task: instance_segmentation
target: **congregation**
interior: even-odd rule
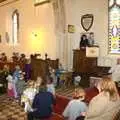
[[[49,120],[52,114],[54,105],[56,105],[56,97],[57,81],[55,81],[55,77],[53,73],[53,69],[49,65],[49,72],[47,76],[46,77],[46,84],[43,80],[41,76],[37,76],[37,80],[32,80],[31,77],[31,73],[27,74],[29,73],[24,69],[26,63],[27,65],[27,61],[31,61],[27,60],[24,54],[21,54],[21,55],[20,59],[19,56],[18,52],[17,54],[14,53],[12,59],[13,57],[13,61],[17,63],[14,67],[16,68],[12,69],[9,69],[9,66],[5,64],[3,68],[2,70],[1,68],[1,77],[0,84],[1,86],[3,82],[3,87],[4,88],[0,87],[1,92],[7,93],[8,96],[10,101],[14,100],[18,102],[21,107],[23,107],[27,115],[27,119],[30,120],[38,119],[41,120]],[[106,76],[102,78],[102,79],[98,84],[97,86],[96,86],[99,92],[99,94],[92,99],[89,103],[85,101],[86,97],[86,93],[84,89],[78,84],[75,83],[75,89],[72,98],[66,106],[62,113],[63,119],[68,120],[102,120],[103,118],[107,120],[113,120],[113,117],[116,117],[116,120],[119,118],[115,116],[120,110],[120,100],[116,85],[114,81],[112,80],[110,76]],[[7,57],[4,52],[1,55],[1,62],[5,63],[7,61]],[[18,61],[19,60],[24,66],[24,67],[21,67]],[[26,77],[26,73],[28,77]],[[80,79],[79,77],[76,78]]]

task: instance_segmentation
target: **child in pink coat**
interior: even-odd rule
[[[8,80],[8,85],[7,92],[8,96],[13,98],[15,96],[14,89],[14,81],[12,75],[7,75],[9,76],[5,79]]]

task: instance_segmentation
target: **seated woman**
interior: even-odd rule
[[[2,53],[1,56],[1,60],[2,62],[6,62],[7,61],[7,57],[5,53]]]
[[[85,120],[113,120],[113,116],[120,108],[120,100],[116,86],[114,82],[111,78],[107,77],[104,77],[99,84],[99,94],[93,98],[90,102],[88,110],[86,114]]]
[[[85,97],[85,93],[84,89],[80,88],[76,88],[78,89],[75,89],[74,96],[73,95],[74,99],[69,102],[63,113],[63,116],[68,120],[76,120],[77,118],[78,117],[83,115],[83,113],[84,115],[87,109],[87,105],[86,107],[85,101],[84,103],[83,101]]]
[[[19,53],[13,52],[12,61],[16,63],[19,62],[20,56],[19,58]]]
[[[21,54],[20,57],[19,62],[23,64],[25,64],[27,60],[25,54]]]

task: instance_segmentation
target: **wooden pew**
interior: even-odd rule
[[[22,70],[24,69],[24,64],[23,63],[19,63],[18,61],[18,63],[12,62],[6,61],[8,62],[0,62],[0,69],[1,71],[4,67],[4,65],[8,65],[9,68],[11,72],[12,71],[14,70],[16,65],[19,65]]]
[[[38,59],[36,56],[32,56],[31,59],[31,64],[32,72],[31,76],[33,80],[36,80],[37,76],[41,76],[43,80],[46,80],[46,78],[48,74],[49,70],[49,66],[53,68],[53,69],[57,69],[59,64],[59,59],[54,60],[48,59],[40,59],[42,58]]]

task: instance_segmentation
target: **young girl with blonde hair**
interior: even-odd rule
[[[37,89],[35,88],[35,84],[34,80],[29,80],[27,84],[28,84],[26,89],[25,89],[21,98],[21,103],[24,103],[25,105],[24,109],[26,113],[27,112],[32,111],[32,107],[31,106],[34,98],[37,93]]]
[[[70,101],[65,109],[63,113],[63,117],[64,115],[65,119],[70,120],[75,120],[78,118],[76,117],[83,116],[84,113],[84,116],[87,109],[87,105],[86,105],[84,101],[83,103],[83,101],[85,97],[85,92],[83,88],[76,88],[74,92],[73,100]]]

